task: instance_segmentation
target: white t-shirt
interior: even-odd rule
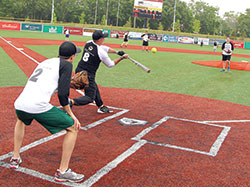
[[[229,43],[225,42],[222,47],[224,47],[223,51],[223,55],[232,55],[232,52],[230,53],[225,52],[224,50],[229,51],[227,50],[233,51],[234,49],[233,50],[233,45],[230,41]]]
[[[100,45],[102,46],[97,45],[99,58],[100,58],[103,63],[108,67],[112,67],[115,66],[114,60],[113,62],[108,55],[109,48],[108,46]]]
[[[50,110],[53,106],[49,103],[52,95],[56,92],[58,87],[59,77],[60,59],[58,58],[51,58],[53,59],[48,59],[39,64],[34,71],[28,81],[24,89],[20,95],[14,103],[15,109],[24,111],[30,113],[40,113],[45,112]]]
[[[147,42],[149,39],[149,35],[147,34],[143,34],[142,37],[143,37],[143,41]]]

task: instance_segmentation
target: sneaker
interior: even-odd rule
[[[103,106],[99,108],[98,107],[97,113],[111,113],[114,111],[110,110],[107,106]]]
[[[58,182],[79,182],[83,180],[84,179],[84,175],[80,174],[78,174],[74,172],[69,168],[63,173],[61,173],[61,171],[59,169],[56,171],[54,180]]]
[[[225,72],[225,69],[223,69],[219,72]]]
[[[19,166],[22,162],[22,160],[20,156],[18,159],[11,158],[10,163],[10,168],[13,169],[18,169]]]

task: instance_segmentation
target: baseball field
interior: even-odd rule
[[[130,61],[125,59],[112,69],[103,65],[98,69],[96,81],[99,85],[104,103],[113,109],[115,113],[107,114],[96,114],[96,105],[73,107],[73,111],[80,121],[82,126],[71,161],[71,168],[77,172],[85,174],[85,179],[81,184],[62,183],[67,186],[235,186],[250,186],[250,157],[250,114],[250,89],[249,85],[250,75],[248,68],[237,70],[239,64],[248,64],[250,60],[250,51],[245,49],[235,49],[231,60],[233,65],[231,72],[220,72],[222,63],[212,67],[215,62],[221,60],[221,48],[214,54],[212,46],[204,46],[150,41],[148,46],[158,48],[156,53],[141,51],[142,40],[130,40],[127,48],[120,48],[123,39],[116,39],[106,38],[105,44],[117,50],[123,50],[133,58],[151,69],[150,73],[145,72]],[[0,163],[0,184],[4,186],[61,186],[53,180],[53,175],[60,162],[61,144],[64,132],[51,135],[36,122],[26,128],[26,134],[21,155],[24,162],[18,170],[11,170],[8,163],[13,151],[13,135],[16,118],[13,104],[31,74],[37,65],[45,59],[58,56],[59,45],[64,41],[64,35],[27,32],[4,31],[0,29],[0,70],[1,74],[0,85],[1,100]],[[89,37],[77,36],[71,36],[70,40],[82,49]],[[142,121],[147,124],[121,125],[118,121],[123,118]],[[71,90],[71,97],[77,97],[84,93]],[[54,105],[59,106],[56,96],[51,101]],[[78,55],[74,63],[74,69],[82,55]],[[199,65],[191,62],[205,62],[210,62]],[[118,55],[110,55],[113,60]]]

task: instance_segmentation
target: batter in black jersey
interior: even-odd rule
[[[85,93],[85,96],[82,96],[71,100],[71,104],[74,105],[85,105],[91,103],[92,103],[94,100],[98,108],[97,112],[100,113],[109,113],[113,111],[109,110],[107,106],[103,105],[103,101],[102,101],[98,87],[95,81],[95,76],[101,62],[103,62],[106,66],[110,68],[114,66],[119,63],[123,59],[128,57],[129,56],[122,51],[117,51],[113,49],[106,46],[102,45],[107,35],[100,30],[96,30],[92,35],[92,37],[93,41],[88,41],[85,46],[84,49],[82,57],[75,71],[75,73],[79,72],[84,70],[88,72],[89,86],[89,87],[84,89]],[[122,56],[113,61],[112,61],[108,55],[108,53],[114,53],[119,55]]]

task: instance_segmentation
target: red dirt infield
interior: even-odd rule
[[[92,105],[73,107],[73,111],[80,121],[83,128],[79,133],[77,143],[70,164],[71,169],[79,173],[83,173],[86,177],[81,186],[175,186],[250,186],[250,157],[250,149],[249,145],[250,133],[250,107],[222,101],[185,95],[172,93],[142,90],[100,87],[101,95],[106,105],[114,107],[114,113],[101,115],[96,113],[96,106]],[[23,161],[21,168],[16,171],[9,169],[8,163],[13,149],[13,135],[16,118],[13,105],[16,98],[22,91],[22,87],[6,87],[0,89],[0,96],[1,110],[0,117],[2,121],[0,139],[1,144],[0,151],[0,186],[61,186],[53,182],[53,175],[59,164],[61,155],[61,143],[64,136],[53,137],[49,140],[39,140],[52,136],[36,122],[26,128],[26,133],[23,144],[27,149],[21,153]],[[0,45],[25,73],[28,77],[36,66],[34,62],[0,39]],[[148,121],[145,126],[123,126],[117,121],[124,117]],[[45,58],[34,52],[25,48],[25,53],[39,61]],[[12,40],[13,45],[24,48],[22,44],[27,44],[27,39],[20,39],[7,39]],[[58,101],[55,95],[52,99],[52,104],[58,106]],[[70,97],[76,97],[80,94],[72,90]],[[35,141],[39,142],[34,145],[30,144]],[[46,43],[44,39],[40,43]],[[69,182],[64,184],[70,186]]]

